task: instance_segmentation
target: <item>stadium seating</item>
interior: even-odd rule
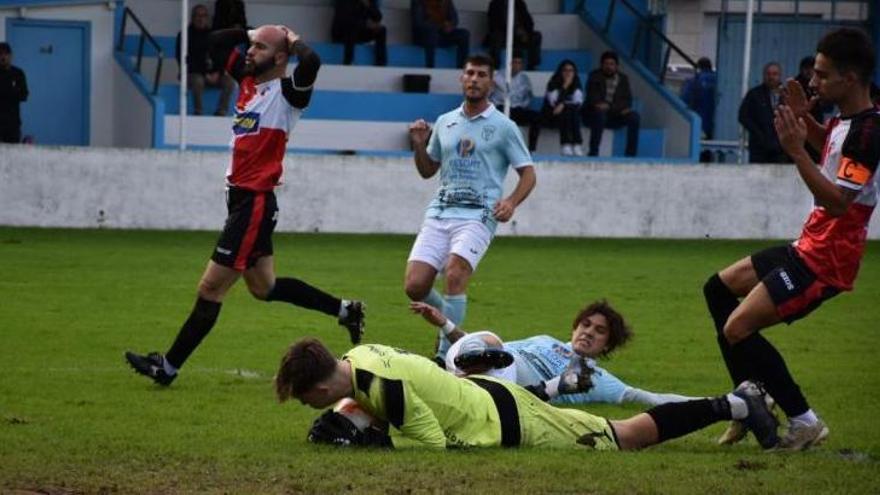
[[[461,99],[453,48],[438,48],[436,69],[424,69],[424,52],[421,47],[410,44],[408,0],[385,1],[383,5],[384,21],[389,28],[388,67],[372,67],[373,53],[371,44],[356,46],[354,65],[342,67],[342,45],[329,42],[329,20],[332,16],[332,3],[325,0],[308,0],[308,4],[298,3],[291,7],[265,0],[249,5],[250,22],[259,23],[262,16],[299,26],[307,26],[310,32],[303,32],[321,57],[324,65],[312,103],[301,126],[316,126],[327,131],[327,137],[312,135],[306,143],[301,127],[289,146],[296,149],[407,151],[406,125],[414,119],[423,118],[430,121],[461,103]],[[573,15],[559,15],[556,0],[528,0],[539,29],[545,33],[541,64],[536,71],[529,73],[536,95],[533,108],[540,108],[544,86],[561,60],[573,59],[582,71],[581,80],[586,81],[586,72],[594,66],[596,55],[580,47],[577,34],[582,22]],[[170,132],[179,113],[179,86],[177,65],[174,60],[176,24],[158,19],[159,31],[152,33],[162,49],[165,60],[159,93],[165,104],[165,144],[176,144],[177,135]],[[228,121],[218,117],[204,117],[192,120],[188,126],[189,143],[208,148],[226,146]],[[464,26],[472,31],[472,49],[477,51],[485,29],[485,2],[478,0],[456,2]],[[664,154],[664,130],[645,128],[640,133],[639,157],[661,158]],[[411,73],[432,75],[431,92],[426,94],[402,93],[402,75]],[[602,156],[621,155],[625,144],[625,131],[607,131],[603,136],[600,152]],[[552,129],[543,129],[537,154],[559,156],[558,132]],[[125,39],[125,54],[135,57],[138,49],[138,36],[129,33]],[[215,108],[219,91],[209,88],[205,94],[204,108]],[[155,62],[156,52],[146,45],[144,73],[148,74]],[[133,8],[150,9],[150,3],[134,2]],[[352,134],[362,133],[369,139],[355,139]],[[221,129],[215,134],[205,131],[205,127]],[[220,120],[221,125],[207,124],[214,119]],[[584,139],[588,139],[589,131],[584,127]],[[188,104],[188,113],[192,112],[191,100]],[[151,18],[161,14],[150,11]]]

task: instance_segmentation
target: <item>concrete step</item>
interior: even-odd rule
[[[388,152],[406,152],[410,150],[407,130],[409,122],[382,122],[309,118],[307,114],[294,130],[288,143],[287,149]],[[231,119],[227,117],[188,117],[187,126],[187,144],[195,147],[217,149],[229,146]],[[645,158],[659,158],[663,156],[665,132],[655,129],[643,129],[640,133],[639,151],[638,156]],[[625,143],[625,130],[605,130],[602,138],[599,157],[622,156]],[[542,157],[558,157],[560,153],[558,130],[552,129],[542,129],[536,153],[536,160]],[[176,146],[179,142],[179,117],[168,115],[164,121],[164,137],[166,145]],[[584,143],[588,142],[590,130],[583,128]],[[526,128],[521,128],[525,139],[527,132]]]

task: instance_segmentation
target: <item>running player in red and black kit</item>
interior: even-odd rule
[[[784,450],[800,450],[822,442],[830,431],[809,406],[802,392],[791,376],[781,355],[758,331],[783,321],[789,324],[807,315],[823,302],[843,291],[852,290],[866,243],[868,221],[880,195],[880,181],[876,172],[880,158],[880,113],[871,102],[869,88],[875,64],[875,51],[868,36],[859,30],[843,28],[826,34],[818,44],[813,78],[810,83],[822,101],[837,105],[841,113],[824,126],[812,119],[801,87],[789,80],[786,104],[777,108],[775,126],[784,150],[794,161],[800,176],[814,197],[814,206],[797,241],[789,245],[767,249],[737,262],[711,277],[704,286],[704,294],[715,324],[722,355],[735,385],[749,380],[760,383],[777,402],[789,419],[788,431],[775,447]],[[732,443],[746,435],[743,428],[730,428],[719,442]],[[805,143],[822,152],[821,164],[815,164],[805,148]]]
[[[273,189],[279,182],[288,135],[309,103],[320,63],[319,56],[285,26],[263,26],[251,31],[232,29],[212,33],[211,44],[230,47],[249,42],[249,48],[244,58],[237,49],[230,57],[226,69],[239,83],[239,94],[232,130],[232,158],[226,175],[228,215],[225,226],[198,286],[198,296],[195,306],[166,354],[152,353],[145,356],[126,351],[125,357],[134,370],[167,387],[176,377],[178,370],[216,323],[224,295],[242,275],[252,296],[267,301],[283,301],[338,317],[338,323],[348,329],[353,344],[360,341],[364,324],[364,307],[361,302],[340,300],[296,278],[275,278],[271,237],[277,220],[278,209]],[[299,61],[292,78],[285,75],[290,54],[295,54]]]

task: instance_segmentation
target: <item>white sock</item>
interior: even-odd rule
[[[818,422],[818,418],[813,410],[809,409],[808,411],[800,415],[789,418],[790,422],[798,422],[804,425],[808,426],[812,426]]]
[[[170,376],[172,375],[176,375],[179,369],[170,364],[168,360],[164,358],[162,360],[163,364],[163,368],[166,374]]]
[[[729,392],[726,397],[730,405],[732,419],[737,420],[745,419],[748,415],[748,407],[745,401],[741,398]]]
[[[350,301],[342,299],[341,302],[338,316],[340,320],[346,319],[348,315],[348,311],[347,306],[349,305]]]

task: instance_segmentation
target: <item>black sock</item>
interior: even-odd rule
[[[775,400],[788,417],[796,416],[804,413],[810,408],[799,387],[793,379],[782,356],[770,342],[760,334],[756,332],[731,348],[738,360],[750,363],[751,374]]]
[[[717,273],[710,277],[703,287],[704,296],[715,326],[717,341],[727,368],[735,387],[749,378],[746,368],[733,352],[723,333],[723,329],[732,313],[739,304],[738,299],[723,282]]]
[[[171,347],[165,355],[165,359],[176,368],[180,368],[195,349],[214,326],[221,308],[221,303],[208,301],[199,297],[189,317],[183,325]]]
[[[709,399],[701,399],[684,402],[662,404],[645,412],[653,418],[657,427],[659,443],[688,434],[701,429],[716,422],[731,419],[730,404],[725,396]]]
[[[295,278],[277,278],[274,286],[265,299],[268,301],[282,301],[297,305],[309,309],[320,311],[332,316],[338,316],[340,311],[341,300],[322,291],[321,290]]]

